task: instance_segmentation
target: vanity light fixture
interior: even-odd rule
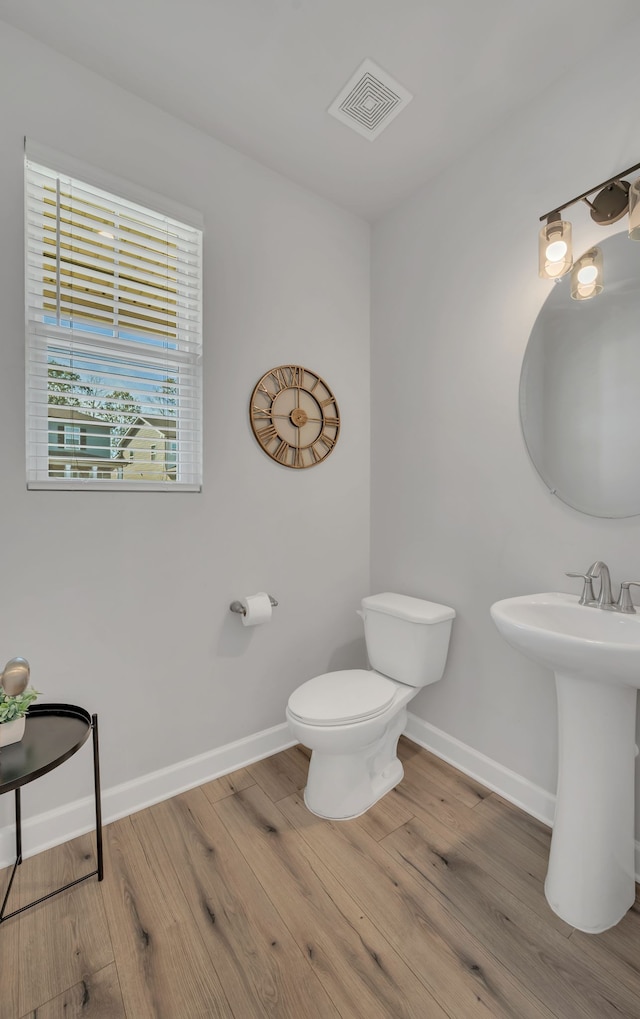
[[[559,282],[571,270],[571,296],[577,300],[585,300],[597,295],[603,290],[603,267],[601,250],[595,247],[586,252],[574,265],[571,241],[571,223],[562,219],[561,212],[582,200],[589,205],[593,222],[605,226],[615,223],[629,211],[629,238],[640,241],[640,177],[631,184],[622,178],[640,169],[639,162],[540,217],[540,221],[546,221],[539,234],[539,277]],[[591,201],[590,197],[597,192]]]

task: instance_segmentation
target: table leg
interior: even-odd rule
[[[15,813],[16,835],[16,864],[19,865],[22,861],[22,842],[21,819],[21,807],[20,788],[15,788]]]
[[[2,903],[0,906],[0,924],[14,914],[5,915],[5,911],[13,883],[17,867],[22,863],[22,843],[21,820],[21,810],[20,789],[16,787],[15,794],[15,813],[16,835],[16,857]]]
[[[96,824],[96,843],[98,880],[102,881],[104,876],[103,859],[102,824],[100,785],[99,747],[98,730],[98,719],[97,714],[92,714],[93,743],[94,785]]]

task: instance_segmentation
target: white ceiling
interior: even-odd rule
[[[639,16],[637,0],[519,0],[104,0],[0,0],[0,18],[107,78],[318,193],[372,220],[462,154],[469,145],[622,30],[626,19]],[[416,97],[373,143],[327,115],[328,106],[365,57],[372,58]]]

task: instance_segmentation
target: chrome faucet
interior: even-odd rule
[[[579,600],[579,604],[627,614],[636,614],[636,608],[631,598],[630,591],[631,586],[640,586],[640,582],[626,581],[621,584],[618,601],[614,603],[612,595],[610,573],[606,564],[602,561],[596,561],[591,566],[586,574],[572,573],[566,573],[570,577],[579,578],[584,580],[583,590]],[[597,600],[595,597],[592,584],[593,580],[600,578],[600,589]]]
[[[593,580],[599,577],[601,582],[599,594],[596,603],[598,607],[607,610],[615,610],[616,606],[613,601],[611,587],[610,573],[606,564],[602,561],[596,561],[591,566],[587,572],[587,577]]]

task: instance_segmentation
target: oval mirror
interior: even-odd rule
[[[525,353],[520,383],[520,415],[524,438],[531,459],[548,488],[571,507],[597,517],[624,517],[640,514],[640,243],[630,240],[626,232],[613,235],[599,243],[604,258],[604,292],[589,301],[571,300],[569,275],[553,287],[536,320]]]

